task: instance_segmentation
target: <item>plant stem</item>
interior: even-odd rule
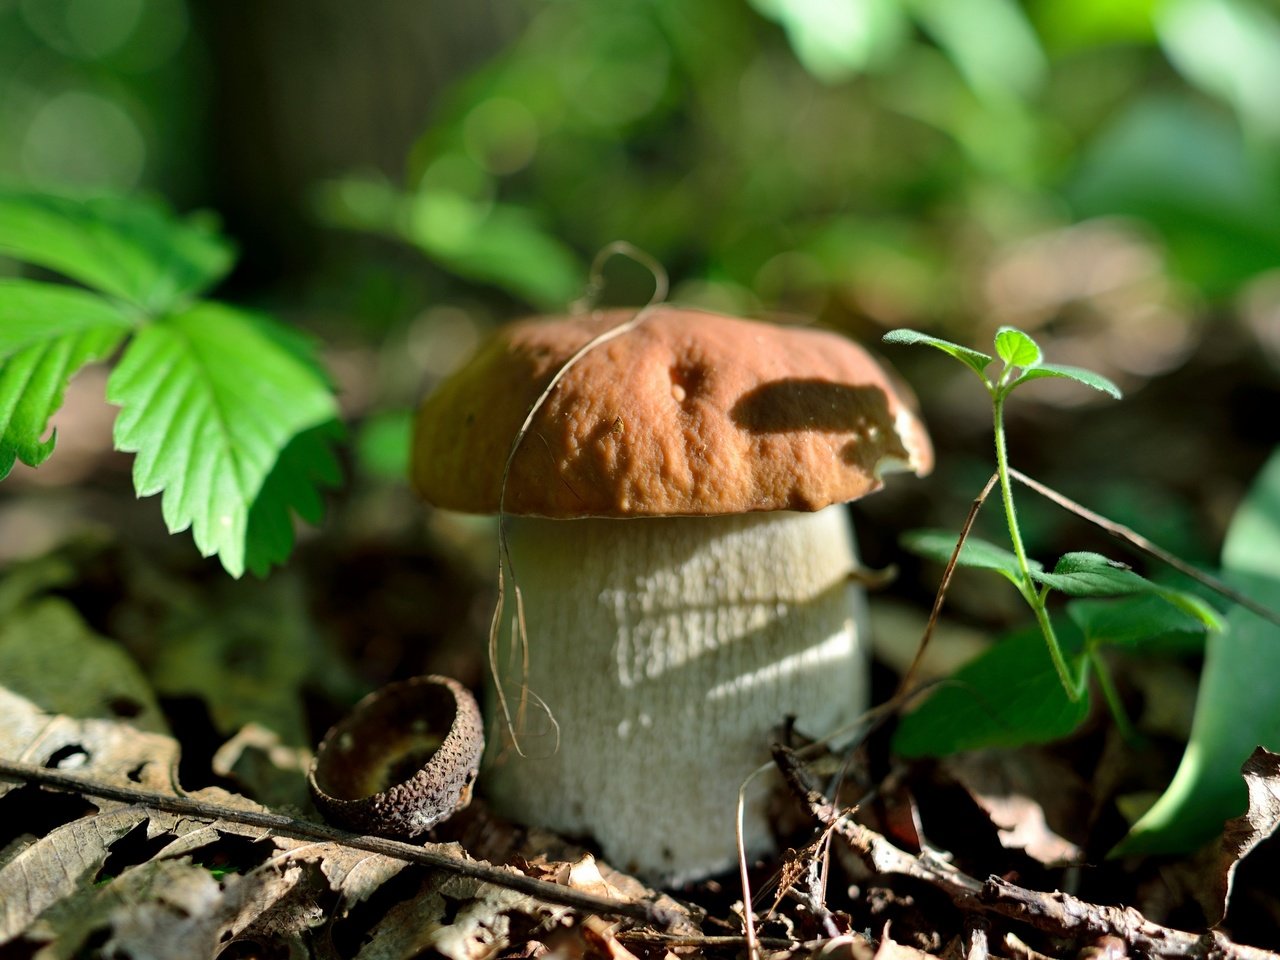
[[[1105,701],[1116,723],[1117,729],[1125,741],[1135,748],[1144,746],[1144,739],[1129,718],[1114,682],[1108,665],[1096,648],[1090,647],[1088,657],[1094,668]]]
[[[1035,613],[1036,620],[1045,639],[1052,662],[1066,693],[1071,701],[1079,701],[1083,695],[1085,680],[1083,671],[1078,679],[1073,677],[1053,628],[1044,602],[1031,575],[1029,565],[1016,516],[1016,510],[1013,498],[1003,418],[1004,392],[998,384],[992,391],[993,409],[993,424],[998,473],[1002,499],[1012,546],[1018,561],[1022,579],[1021,591],[1026,601]]]

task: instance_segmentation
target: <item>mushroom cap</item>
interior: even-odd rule
[[[698,310],[662,305],[650,310],[636,327],[589,350],[565,374],[541,405],[513,459],[502,509],[513,514],[556,518],[720,515],[773,510],[812,510],[861,497],[882,487],[881,473],[900,470],[928,473],[933,451],[909,391],[857,345],[835,333],[745,320]],[[469,363],[445,380],[421,405],[414,428],[412,478],[419,495],[437,506],[470,513],[498,512],[503,469],[512,443],[529,412],[559,369],[588,341],[635,316],[635,310],[613,310],[582,316],[521,320],[497,330]]]

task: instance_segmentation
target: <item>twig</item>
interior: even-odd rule
[[[1130,528],[1109,519],[1087,508],[1066,496],[1011,467],[1009,471],[1011,476],[1040,495],[1102,529],[1110,535],[1127,543],[1134,548],[1162,562],[1226,598],[1274,624],[1280,625],[1280,613],[1256,601],[1217,578],[1194,567]]]
[[[1280,954],[1234,942],[1215,930],[1199,935],[1156,924],[1131,907],[1095,905],[1061,892],[1043,893],[1025,888],[993,876],[982,882],[950,866],[900,850],[879,833],[853,821],[810,784],[791,751],[775,745],[774,757],[789,786],[806,802],[813,817],[847,841],[868,867],[880,874],[898,873],[924,880],[946,891],[959,906],[1019,920],[1055,936],[1090,941],[1109,935],[1123,939],[1132,952],[1158,960],[1280,960]]]
[[[1131,951],[1155,958],[1192,958],[1208,960],[1277,960],[1278,955],[1268,950],[1234,943],[1217,930],[1199,934],[1172,929],[1150,921],[1134,908],[1092,904],[1063,892],[1042,893],[1018,886],[993,875],[984,883],[979,903],[990,912],[1026,922],[1041,930],[1058,936],[1090,939],[1111,936],[1123,939]]]
[[[267,812],[245,810],[194,799],[108,783],[87,777],[0,758],[0,780],[32,783],[64,789],[79,794],[136,805],[168,813],[210,820],[224,820],[263,828],[286,835],[350,847],[441,870],[520,892],[536,899],[593,913],[625,917],[671,930],[681,919],[677,910],[648,902],[623,902],[586,893],[427,848],[385,838],[356,834],[319,824]]]
[[[998,480],[999,474],[994,472],[982,490],[973,502],[961,530],[954,549],[941,578],[931,613],[912,661],[900,681],[894,700],[904,699],[926,651],[941,613],[947,590],[957,565],[960,554],[977,516],[978,512]]]

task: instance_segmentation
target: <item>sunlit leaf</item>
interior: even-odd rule
[[[336,405],[330,386],[318,372],[313,358],[300,356],[285,345],[292,342],[274,322],[220,304],[204,303],[148,326],[137,334],[108,382],[108,400],[122,406],[115,428],[116,447],[137,453],[133,477],[139,497],[163,492],[162,511],[171,533],[190,528],[202,555],[218,554],[226,570],[238,577],[245,569],[249,511],[286,446],[298,433],[335,418]]]
[[[758,12],[782,25],[797,59],[814,76],[829,82],[838,82],[884,62],[896,52],[905,38],[907,27],[900,0],[749,0]]]
[[[969,348],[913,330],[904,328],[891,331],[883,337],[884,342],[895,344],[922,344],[931,346],[959,360],[975,372],[986,382],[985,369],[993,360],[991,356]]]
[[[1006,326],[999,329],[995,337],[995,346],[998,356],[1010,366],[1026,368],[1034,367],[1041,362],[1042,354],[1040,347],[1029,335],[1016,328]]]
[[[975,92],[985,99],[1002,102],[1012,98],[1028,98],[1039,86],[1045,77],[1047,64],[1034,31],[1021,7],[1012,0],[968,0],[964,3],[956,3],[951,0],[903,0],[905,5],[946,53]]]
[[[169,309],[212,285],[229,270],[234,256],[227,242],[195,219],[179,220],[157,204],[147,204],[132,198],[103,197],[75,199],[11,190],[0,190],[0,254],[53,270],[153,312]]]
[[[32,467],[41,465],[53,451],[56,435],[45,437],[50,417],[60,408],[67,382],[85,364],[111,355],[131,329],[132,322],[116,305],[86,292],[58,285],[19,280],[0,281],[0,480],[7,476],[17,459]]]
[[[1280,90],[1280,22],[1274,5],[1241,0],[1167,0],[1157,11],[1156,24],[1160,41],[1174,66],[1192,83],[1232,105],[1244,125],[1262,136],[1280,138],[1280,112],[1276,111],[1274,91]]]
[[[995,571],[1003,575],[1016,585],[1022,583],[1021,568],[1015,554],[989,542],[971,536],[966,538],[957,562],[959,566]],[[952,532],[937,530],[922,530],[905,533],[900,540],[905,549],[944,565],[950,562],[958,536]],[[1028,563],[1032,570],[1040,570],[1040,565],[1033,560]]]
[[[1157,596],[1193,617],[1212,630],[1222,630],[1223,624],[1216,611],[1200,598],[1192,594],[1157,584],[1136,573],[1127,566],[1095,553],[1079,552],[1062,555],[1052,573],[1032,570],[1032,578],[1072,597],[1103,597],[1139,594],[1151,594]]]
[[[1053,741],[1073,732],[1089,713],[1088,695],[1075,702],[1068,699],[1039,630],[1031,628],[1002,639],[941,683],[920,707],[902,718],[893,741],[894,749],[903,756],[945,755],[962,750],[999,746],[1008,747]],[[1068,621],[1054,620],[1055,631],[1073,672],[1080,670],[1083,641],[1078,629]]]
[[[1229,611],[1225,630],[1209,636],[1190,740],[1174,779],[1156,804],[1137,822],[1116,852],[1183,852],[1218,837],[1224,821],[1245,811],[1247,790],[1240,776],[1240,767],[1257,746],[1280,749],[1280,699],[1275,695],[1276,679],[1280,674],[1280,627],[1237,605]],[[1280,452],[1272,455],[1233,519],[1222,555],[1227,578],[1234,587],[1273,609],[1280,608]]]
[[[1022,372],[1013,385],[1037,379],[1048,378],[1068,379],[1108,394],[1117,400],[1123,396],[1120,390],[1109,378],[1086,369],[1071,366],[1042,363]]]

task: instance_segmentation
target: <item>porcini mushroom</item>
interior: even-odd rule
[[[526,681],[558,723],[559,750],[525,732],[520,756],[491,731],[490,761],[479,786],[501,813],[570,834],[594,836],[609,862],[658,882],[677,883],[725,869],[735,860],[735,798],[744,778],[767,759],[771,733],[790,715],[805,734],[823,736],[855,719],[867,704],[862,594],[849,580],[857,560],[843,503],[881,488],[883,472],[929,470],[933,454],[923,427],[897,386],[862,348],[831,332],[777,326],[677,307],[657,307],[628,331],[585,352],[546,396],[513,458],[502,507],[509,515],[512,570],[522,589],[528,636],[527,678],[517,665],[504,681]],[[583,346],[632,315],[622,311],[516,323],[501,329],[471,360],[424,401],[416,420],[412,476],[419,494],[438,507],[480,514],[498,511],[503,468],[520,426],[557,371]],[[749,852],[771,845],[763,798],[748,804],[745,836]]]

